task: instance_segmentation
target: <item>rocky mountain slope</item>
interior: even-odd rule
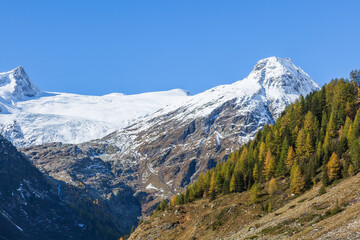
[[[77,214],[75,214],[72,208],[61,200],[53,190],[52,184],[49,184],[49,180],[44,177],[41,172],[37,169],[20,153],[16,149],[10,142],[0,136],[0,232],[0,239],[74,239],[93,238],[89,235],[84,223]]]
[[[126,95],[119,93],[114,93],[101,96],[89,96],[66,93],[43,92],[32,83],[29,77],[21,66],[11,71],[4,73],[0,73],[0,133],[17,146],[21,147],[52,142],[79,143],[102,137],[114,131],[124,127],[134,120],[138,118],[154,112],[168,104],[180,102],[188,97],[188,93],[179,89],[161,92],[156,92],[133,95]]]
[[[160,199],[169,197],[180,189],[184,187],[201,172],[213,166],[216,162],[226,158],[233,148],[252,138],[258,130],[268,123],[273,123],[286,106],[297,98],[301,94],[306,94],[314,90],[318,89],[318,85],[304,72],[293,64],[290,59],[283,59],[272,57],[258,62],[248,77],[231,85],[219,86],[194,96],[190,96],[185,102],[168,106],[147,117],[140,120],[134,124],[100,139],[76,145],[55,143],[29,147],[22,150],[33,162],[40,169],[54,178],[76,185],[81,182],[95,198],[105,199],[118,217],[125,216],[130,227],[141,213],[135,214],[141,208],[143,213],[149,213]],[[125,196],[126,201],[121,201],[122,197],[116,196]]]
[[[273,202],[274,211],[268,212],[265,204],[249,204],[249,192],[228,194],[210,202],[208,198],[172,208],[155,214],[140,225],[130,237],[129,240],[174,239],[220,239],[257,239],[261,240],[284,239],[360,239],[360,193],[358,187],[360,183],[360,173],[355,176],[346,179],[336,185],[329,186],[324,194],[319,194],[321,183],[299,197],[292,196],[280,189],[274,197],[266,197],[266,187],[262,191],[262,197],[263,201]],[[287,189],[287,181],[281,181],[280,188]]]

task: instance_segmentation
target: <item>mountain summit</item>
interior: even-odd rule
[[[0,96],[3,100],[8,102],[22,100],[26,98],[39,96],[41,90],[32,83],[29,77],[26,73],[22,66],[20,66],[8,72],[0,73]]]
[[[41,169],[46,169],[54,179],[63,179],[73,185],[78,181],[83,182],[96,197],[112,195],[115,191],[117,196],[129,194],[124,185],[134,190],[134,199],[128,198],[128,203],[123,203],[121,210],[115,197],[109,203],[119,217],[127,209],[134,209],[134,205],[141,204],[143,213],[148,213],[163,198],[169,197],[186,186],[202,172],[224,159],[234,149],[253,138],[264,125],[273,123],[288,104],[294,101],[302,94],[307,94],[319,88],[317,84],[304,72],[293,64],[289,59],[284,59],[271,57],[258,62],[248,77],[229,85],[221,85],[196,95],[183,98],[181,102],[170,104],[147,116],[139,118],[130,125],[100,139],[75,145],[63,144],[47,144],[43,146],[35,146],[24,149],[25,154]]]

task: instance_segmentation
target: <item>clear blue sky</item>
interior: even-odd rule
[[[35,84],[44,90],[100,95],[112,92],[122,92],[128,94],[182,88],[196,94],[217,85],[230,83],[246,77],[258,60],[270,56],[289,57],[321,85],[334,77],[347,77],[351,69],[360,68],[360,20],[359,15],[360,1],[271,1],[267,0],[259,1],[210,1],[183,0],[123,1],[0,1],[0,72],[7,71],[22,64]]]

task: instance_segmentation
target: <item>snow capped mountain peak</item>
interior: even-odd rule
[[[261,84],[265,88],[288,88],[284,90],[294,91],[304,95],[308,93],[310,89],[308,87],[315,88],[318,89],[319,87],[302,69],[293,64],[290,58],[269,57],[261,60],[257,62],[252,71],[247,78],[253,79]]]
[[[10,71],[4,73],[0,73],[0,96],[2,99],[2,101],[8,102],[21,100],[30,97],[34,97],[38,96],[42,91],[32,83],[32,82],[22,66],[20,66]]]

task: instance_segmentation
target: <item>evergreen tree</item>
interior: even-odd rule
[[[215,191],[215,182],[216,174],[214,170],[211,175],[210,183],[209,194],[210,195],[214,193],[215,193],[216,189]]]
[[[253,171],[253,178],[256,183],[258,180],[259,175],[259,171],[257,163],[255,163]]]
[[[308,160],[311,155],[312,157],[313,152],[314,154],[313,141],[310,136],[310,132],[309,134],[308,132],[305,144],[305,156]]]
[[[350,154],[353,166],[356,168],[354,169],[359,169],[360,167],[360,145],[359,140],[355,140],[352,145],[350,149]]]
[[[237,188],[235,186],[236,182],[236,178],[234,173],[231,178],[229,188],[230,192],[235,192],[235,188]]]
[[[289,148],[289,144],[287,138],[288,137],[285,137],[282,143],[281,149],[280,160],[283,160],[281,161],[285,162],[287,157]]]
[[[335,121],[333,112],[331,112],[331,113],[327,127],[327,130],[326,131],[330,139],[336,137],[336,132]]]

